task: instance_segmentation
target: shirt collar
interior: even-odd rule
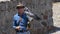
[[[25,14],[24,12],[21,17]],[[19,13],[18,16],[20,16]]]

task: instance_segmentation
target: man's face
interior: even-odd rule
[[[24,8],[19,8],[18,11],[18,13],[23,14],[24,12]]]

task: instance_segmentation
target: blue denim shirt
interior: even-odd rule
[[[27,14],[24,14],[21,16],[18,15],[18,12],[15,16],[14,14],[13,21],[13,28],[16,29],[16,25],[19,21],[20,18],[22,18],[22,19],[19,24],[20,28],[20,30],[26,30],[27,26],[28,19],[26,15]]]

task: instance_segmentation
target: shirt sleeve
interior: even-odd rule
[[[16,27],[17,19],[16,21],[14,17],[13,20],[13,28],[16,29]]]

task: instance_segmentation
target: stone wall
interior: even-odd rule
[[[60,2],[60,0],[53,0],[53,2]]]
[[[55,2],[60,2],[60,0],[52,0]]]
[[[31,34],[45,34],[45,33],[47,30],[47,26],[53,26],[52,13],[53,15],[52,8],[52,0],[10,0],[12,1],[0,2],[0,34],[15,34],[15,32],[13,28],[12,29],[12,24],[13,20],[11,19],[13,19],[13,15],[16,14],[17,11],[16,6],[18,3],[19,2],[21,2],[27,7],[31,10],[31,12],[36,14],[42,19],[38,21],[36,20],[34,20],[31,24],[31,29],[32,27],[31,32]]]

